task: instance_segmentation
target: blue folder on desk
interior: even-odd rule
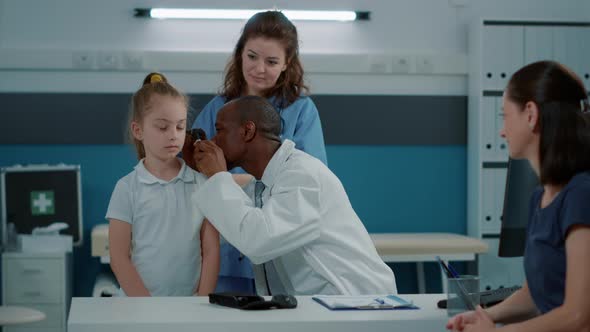
[[[311,297],[312,299],[331,310],[396,310],[419,309],[413,302],[408,301],[395,295],[375,296],[366,295],[358,296],[326,295],[319,295]]]

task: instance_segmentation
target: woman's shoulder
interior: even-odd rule
[[[577,174],[570,180],[565,189],[566,189],[568,193],[573,193],[577,195],[582,195],[586,197],[590,197],[590,171],[584,171],[586,172],[581,172]]]
[[[218,95],[213,98],[199,111],[195,120],[193,124],[192,123],[192,128],[200,127],[204,129],[209,137],[212,133],[213,127],[217,113],[221,109],[225,102],[225,98],[219,95]]]
[[[220,109],[225,103],[226,102],[226,98],[220,95],[217,95],[211,99],[204,107],[203,110],[215,111]]]
[[[303,112],[306,111],[317,111],[316,105],[315,104],[310,96],[304,95],[300,95],[295,101],[288,105],[285,109],[297,109]]]

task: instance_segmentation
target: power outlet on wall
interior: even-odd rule
[[[132,70],[139,70],[143,68],[143,57],[141,53],[135,52],[128,52],[123,55],[123,66],[125,69]]]
[[[113,52],[100,52],[99,54],[98,61],[98,65],[100,69],[117,69],[119,66],[119,55]]]
[[[73,68],[78,69],[92,69],[94,66],[95,58],[94,60],[94,55],[92,52],[86,51],[77,51],[72,53],[72,64]]]
[[[390,68],[391,64],[390,63],[389,57],[385,55],[370,55],[369,58],[369,69],[371,73],[378,73],[376,74],[382,73],[386,73],[390,72]]]
[[[434,71],[434,58],[431,56],[417,56],[416,59],[416,73],[421,74],[432,74]]]
[[[393,56],[392,59],[392,73],[406,74],[410,72],[411,57],[410,56],[406,56],[400,55],[402,56]]]

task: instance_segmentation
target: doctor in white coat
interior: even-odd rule
[[[194,158],[198,169],[209,178],[195,196],[195,203],[208,219],[226,239],[248,257],[254,264],[257,293],[265,295],[280,294],[302,295],[323,294],[355,295],[397,293],[393,271],[380,259],[365,228],[353,209],[339,179],[319,160],[297,149],[291,140],[281,141],[279,136],[281,124],[279,114],[266,99],[254,96],[246,96],[227,103],[218,114],[216,124],[217,135],[210,141],[195,142]],[[240,166],[255,177],[243,190],[226,169]]]

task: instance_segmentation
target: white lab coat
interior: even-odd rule
[[[244,191],[237,185],[228,172],[221,172],[211,177],[195,195],[195,204],[226,239],[248,257],[255,264],[261,264],[272,260],[278,276],[287,293],[295,295],[330,294],[351,295],[397,293],[393,271],[380,258],[365,228],[353,209],[339,179],[320,161],[297,149],[292,141],[286,139],[269,162],[261,179],[266,186],[262,196],[263,208],[254,207],[254,184],[249,185]],[[263,276],[254,268],[258,291],[264,288]]]

